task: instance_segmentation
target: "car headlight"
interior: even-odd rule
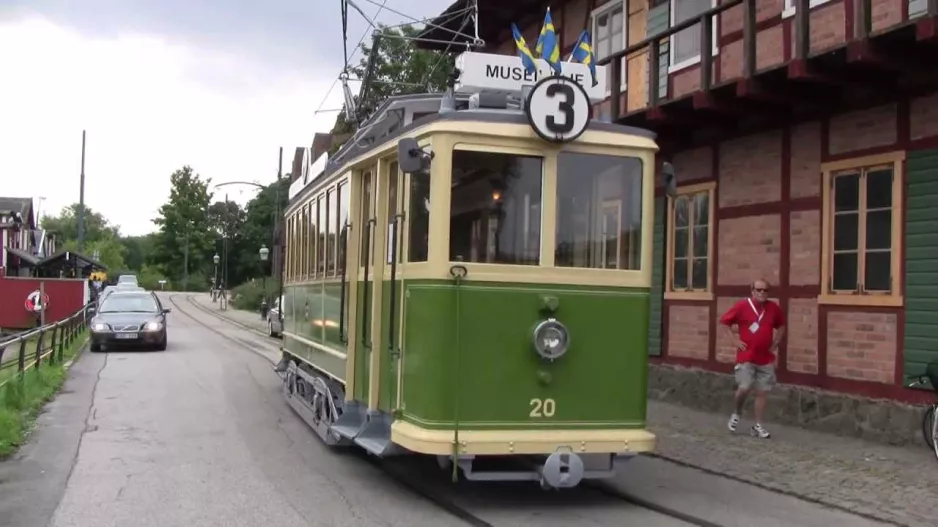
[[[160,323],[155,321],[150,321],[152,322],[148,322],[145,326],[145,330],[150,331],[157,331],[162,328]]]
[[[108,326],[107,325],[103,323],[97,322],[98,323],[93,323],[91,327],[92,331],[99,332],[107,331],[108,330]]]
[[[570,337],[568,332],[565,326],[554,318],[550,318],[537,324],[533,331],[533,343],[536,351],[541,357],[552,361],[558,359],[566,353],[569,347]]]

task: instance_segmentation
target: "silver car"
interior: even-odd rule
[[[283,327],[282,320],[280,314],[280,308],[284,297],[282,296],[277,299],[275,299],[273,304],[267,314],[267,327],[269,336],[276,337],[282,337]]]

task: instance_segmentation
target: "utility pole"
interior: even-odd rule
[[[278,169],[276,188],[276,202],[275,206],[276,216],[274,224],[274,235],[275,239],[272,246],[276,251],[276,262],[279,282],[277,302],[278,302],[278,310],[277,314],[281,329],[283,328],[283,307],[280,303],[283,296],[285,257],[285,242],[286,238],[285,233],[280,232],[282,228],[281,224],[282,216],[279,206],[282,177],[283,147],[281,146],[279,150]]]
[[[84,198],[85,176],[85,160],[86,138],[86,131],[82,130],[82,137],[81,161],[80,184],[80,189],[79,206],[77,212],[77,249],[79,253],[83,253],[84,229],[83,221],[84,217]]]
[[[183,292],[188,292],[188,265],[189,243],[189,234],[190,228],[187,224],[187,229],[185,235],[184,260]]]

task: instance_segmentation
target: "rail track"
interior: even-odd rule
[[[422,484],[403,472],[402,468],[394,463],[361,453],[355,453],[358,457],[374,466],[412,493],[426,500],[443,511],[473,527],[495,527],[495,524],[481,518],[464,507],[458,504],[430,485]],[[587,492],[618,502],[624,502],[639,508],[697,527],[725,527],[720,524],[684,513],[675,509],[650,502],[624,492],[602,483],[583,482],[579,493]],[[249,350],[270,360],[252,344],[221,331],[191,314],[195,311],[204,313],[229,325],[275,341],[263,332],[219,314],[193,300],[190,294],[170,294],[169,299],[179,312],[196,323],[239,347]],[[184,298],[185,302],[179,301],[180,297]],[[190,306],[194,311],[186,310]]]

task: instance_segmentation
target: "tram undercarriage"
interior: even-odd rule
[[[390,440],[391,416],[381,411],[367,410],[358,403],[346,403],[343,385],[304,362],[294,359],[286,354],[276,369],[283,380],[283,394],[288,404],[314,431],[327,445],[344,447],[357,446],[380,458],[405,455],[422,455],[406,449]],[[519,455],[503,457],[501,465],[512,464],[510,470],[506,467],[479,469],[475,455],[456,455],[457,467],[465,479],[471,481],[537,481],[545,489],[574,488],[583,480],[612,478],[622,463],[633,458],[635,454],[622,455],[610,454],[578,454],[566,447],[548,455]],[[451,470],[453,458],[450,454],[435,456],[442,470]],[[479,459],[481,465],[490,466],[489,460]],[[487,459],[496,456],[481,456]]]

